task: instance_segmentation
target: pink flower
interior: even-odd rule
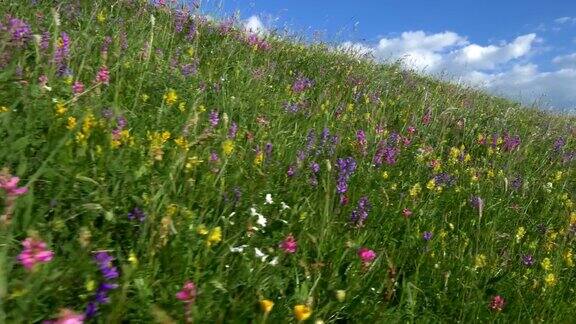
[[[85,88],[82,82],[78,81],[76,81],[72,86],[72,90],[74,95],[77,95],[83,92]]]
[[[297,248],[297,242],[291,233],[280,243],[280,248],[286,253],[292,254],[296,252]]]
[[[59,313],[58,318],[54,321],[50,321],[46,323],[57,324],[80,324],[84,323],[85,315],[83,314],[77,313],[69,309],[62,309]]]
[[[35,238],[30,237],[21,242],[24,248],[18,256],[18,260],[28,271],[32,270],[37,263],[46,263],[52,260],[54,254],[53,251],[48,250],[46,243]]]
[[[404,208],[402,214],[403,212],[403,216],[406,218],[408,218],[412,215],[412,211],[410,209],[406,208]]]
[[[96,81],[97,83],[101,83],[107,85],[108,85],[110,80],[109,71],[107,67],[106,66],[102,66],[99,70],[96,77]]]
[[[8,197],[15,197],[23,195],[28,192],[28,188],[24,187],[17,187],[18,182],[20,181],[20,177],[9,177],[8,179],[0,177],[0,189],[3,189],[6,193]]]
[[[376,254],[374,251],[363,247],[358,250],[358,255],[363,263],[365,264],[369,264],[370,263],[376,258]]]
[[[490,302],[489,307],[491,310],[496,311],[502,311],[505,306],[506,302],[504,298],[499,295],[495,295],[497,296],[493,296]]]
[[[186,303],[192,304],[195,301],[197,293],[196,285],[193,282],[187,281],[184,285],[182,289],[176,294],[176,298]]]

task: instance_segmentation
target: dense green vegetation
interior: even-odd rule
[[[278,37],[246,33],[235,20],[208,21],[193,8],[189,11],[135,0],[85,1],[0,1],[0,48],[0,278],[0,321],[9,323],[72,319],[100,322],[236,322],[241,323],[307,321],[375,323],[394,322],[573,321],[576,314],[574,255],[576,228],[576,120],[531,109],[469,89],[414,75],[395,66],[379,65],[316,44],[305,45]]]

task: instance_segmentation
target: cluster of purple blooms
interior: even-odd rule
[[[364,224],[368,216],[371,206],[366,196],[364,196],[359,199],[357,208],[354,209],[351,214],[350,219],[352,223],[358,227],[362,227]]]
[[[436,174],[433,178],[435,183],[435,184],[439,186],[448,186],[448,187],[452,186],[455,182],[455,181],[454,177],[449,174],[445,172],[444,172]]]
[[[367,154],[367,150],[368,144],[364,130],[358,130],[356,134],[357,146],[362,155],[366,155]]]
[[[399,153],[399,149],[388,144],[384,141],[380,141],[377,147],[376,153],[373,158],[373,164],[376,166],[381,166],[384,162],[388,165],[392,165],[396,164],[396,158]]]
[[[104,280],[100,283],[92,300],[87,305],[85,312],[85,316],[89,319],[95,317],[98,313],[99,306],[110,302],[109,292],[117,288],[118,284],[112,281],[120,276],[118,270],[113,264],[114,258],[105,251],[99,251],[94,255],[94,260],[97,264],[101,274]]]
[[[58,70],[58,74],[61,76],[65,75],[68,70],[67,62],[69,58],[70,52],[70,37],[66,32],[62,32],[59,39],[53,58],[54,62],[56,65]]]
[[[340,195],[340,204],[346,204],[347,200],[346,193],[348,189],[348,182],[350,177],[355,171],[357,166],[356,162],[353,157],[348,157],[344,158],[340,158],[337,160],[338,172],[337,186],[336,187],[337,191]]]
[[[137,220],[141,222],[144,222],[146,215],[140,208],[136,207],[134,207],[127,215],[129,220]]]
[[[308,78],[301,75],[296,78],[296,79],[293,83],[291,88],[293,93],[301,93],[314,86],[314,81]]]
[[[7,31],[10,36],[10,42],[14,45],[20,47],[27,43],[31,36],[32,32],[30,26],[24,21],[20,19],[13,17],[9,17],[7,27],[0,23],[0,31]]]

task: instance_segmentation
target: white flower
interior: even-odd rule
[[[281,210],[290,209],[290,208],[286,203],[282,201],[281,204]]]
[[[269,264],[273,266],[276,266],[278,263],[279,258],[277,256],[273,258],[274,259],[270,261]]]
[[[268,193],[267,195],[266,193],[265,200],[265,204],[273,204],[273,202],[272,195]]]
[[[255,253],[256,257],[261,259],[262,262],[265,262],[268,256],[259,249],[257,248],[255,248]]]
[[[252,216],[256,216],[258,217],[257,224],[261,226],[262,227],[266,227],[267,221],[267,220],[263,215],[258,213],[255,208],[250,208],[250,211]]]
[[[248,245],[243,245],[236,247],[232,247],[231,245],[230,250],[230,251],[234,253],[242,253],[247,246],[248,248]]]

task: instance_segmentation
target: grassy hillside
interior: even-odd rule
[[[233,21],[210,22],[198,14],[133,0],[101,1],[0,1],[0,230],[0,323],[37,322],[67,318],[105,323],[123,322],[276,323],[319,320],[339,323],[521,321],[571,322],[576,314],[574,257],[576,228],[576,120],[523,108],[509,101],[407,73],[394,66],[382,66],[329,50],[325,45],[302,45],[272,36],[248,35]]]

